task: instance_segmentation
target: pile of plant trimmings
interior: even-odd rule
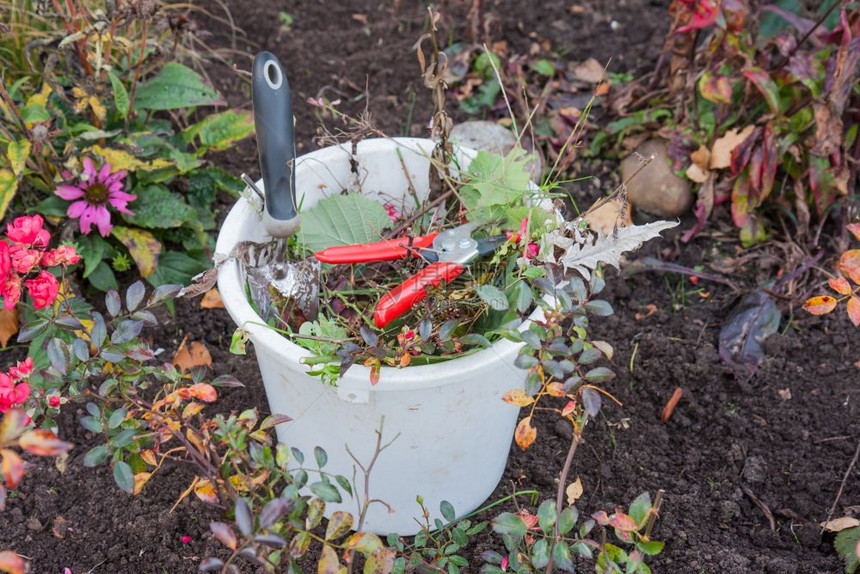
[[[401,367],[434,363],[474,353],[503,337],[520,342],[519,328],[537,306],[576,315],[576,305],[556,286],[569,279],[573,269],[586,279],[601,264],[619,265],[621,252],[632,250],[676,222],[658,222],[641,226],[631,225],[624,186],[573,222],[563,220],[561,201],[550,185],[534,186],[526,169],[528,158],[522,149],[516,148],[506,156],[481,151],[469,164],[459,180],[447,180],[446,191],[419,201],[413,213],[404,213],[396,203],[383,203],[355,191],[329,197],[301,213],[302,229],[287,245],[287,258],[298,262],[328,247],[435,233],[472,221],[481,225],[472,235],[475,239],[504,234],[507,238],[493,253],[466,266],[464,273],[450,284],[428,289],[428,296],[381,330],[373,325],[374,310],[380,297],[428,264],[419,257],[363,264],[323,265],[320,274],[318,317],[305,317],[290,298],[273,297],[275,311],[268,316],[267,323],[313,353],[304,363],[314,366],[310,373],[333,385],[356,362],[371,368],[371,383],[379,380],[381,366]],[[432,176],[448,170],[430,170]]]

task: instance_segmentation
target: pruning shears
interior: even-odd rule
[[[477,240],[472,237],[472,232],[479,227],[479,223],[471,222],[436,234],[412,237],[403,237],[377,242],[331,247],[315,253],[315,258],[324,263],[337,264],[363,263],[404,259],[411,255],[426,260],[429,264],[381,297],[375,308],[374,322],[377,327],[382,328],[406,312],[427,296],[427,288],[431,286],[438,287],[443,280],[447,285],[463,273],[466,265],[491,253],[507,239],[504,235],[490,237]]]

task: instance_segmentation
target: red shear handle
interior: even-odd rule
[[[331,247],[315,253],[315,258],[324,263],[337,264],[362,263],[393,260],[405,258],[411,253],[416,254],[418,250],[430,247],[438,234],[432,234],[427,236],[405,237],[372,243],[358,244]]]
[[[434,262],[409,278],[397,287],[391,290],[380,299],[376,307],[374,320],[377,327],[382,328],[407,311],[416,303],[427,296],[426,287],[430,285],[438,287],[443,280],[448,284],[463,272],[463,266],[459,264],[450,262]]]

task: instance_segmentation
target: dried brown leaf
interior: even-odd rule
[[[739,132],[736,128],[728,130],[725,135],[717,139],[712,146],[709,169],[722,169],[730,167],[732,151],[741,144],[752,134],[755,129],[755,125],[749,125]]]

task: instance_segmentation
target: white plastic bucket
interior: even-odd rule
[[[399,436],[378,458],[370,477],[370,497],[385,501],[392,510],[374,503],[366,516],[365,529],[381,534],[413,535],[419,531],[417,495],[421,495],[433,519],[440,516],[439,503],[447,499],[460,517],[478,508],[494,490],[505,468],[519,409],[500,400],[505,391],[523,385],[526,372],[512,365],[520,345],[506,340],[468,356],[432,365],[411,366],[401,369],[383,367],[378,384],[371,385],[369,368],[354,364],[334,388],[305,373],[310,369],[299,361],[310,352],[265,326],[245,297],[245,282],[238,262],[227,262],[220,272],[218,286],[226,308],[235,322],[248,331],[256,352],[271,412],[291,416],[293,421],[277,426],[278,440],[305,453],[305,468],[314,469],[313,448],[320,445],[329,455],[325,471],[352,479],[356,470],[358,493],[363,491],[363,479],[344,445],[365,465],[371,461],[376,443],[376,432],[384,416],[383,443]],[[364,194],[410,208],[412,204],[405,171],[420,198],[429,192],[429,156],[434,144],[424,139],[400,138],[363,140],[352,157],[350,145],[320,149],[298,159],[296,171],[297,200],[304,210],[328,195],[356,189],[357,181]],[[239,240],[267,241],[259,215],[247,200],[239,200],[226,218],[217,241],[216,253],[227,255]],[[357,501],[346,499],[343,504],[327,504],[327,514],[339,509],[357,513]],[[463,149],[458,153],[463,168],[475,152]],[[350,159],[357,161],[357,175],[351,170]],[[318,479],[310,471],[310,483]]]

